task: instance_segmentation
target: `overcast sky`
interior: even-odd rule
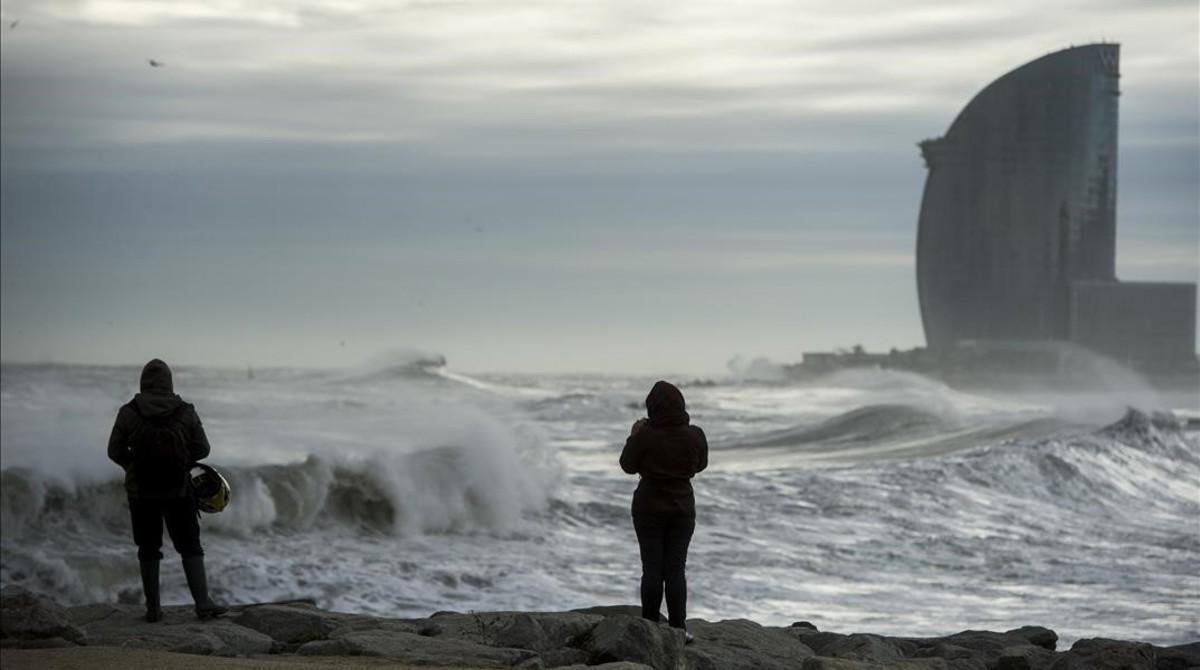
[[[5,0],[2,6],[2,285],[0,329],[4,361],[140,362],[155,355],[179,364],[353,365],[392,348],[416,348],[445,354],[455,369],[486,371],[718,372],[734,354],[796,361],[802,352],[863,344],[872,350],[923,345],[913,272],[916,223],[925,172],[915,142],[942,134],[969,98],[994,78],[1049,51],[1103,39],[1122,43],[1118,276],[1195,282],[1200,266],[1200,63],[1196,0],[994,1],[587,2],[136,0]]]

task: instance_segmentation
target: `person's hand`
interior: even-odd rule
[[[641,418],[636,421],[632,425],[630,434],[631,436],[635,435],[643,429],[649,421],[648,418]]]

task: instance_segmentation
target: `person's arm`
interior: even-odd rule
[[[697,437],[697,463],[695,471],[697,473],[706,469],[708,462],[708,445],[706,437],[702,429],[697,426],[693,426],[695,432]]]
[[[124,418],[125,408],[123,407],[118,413],[108,441],[107,454],[109,459],[126,470],[132,465],[133,456],[128,443],[128,431],[127,422]]]
[[[188,449],[193,461],[196,462],[204,459],[210,454],[211,448],[201,421],[197,413],[191,407],[192,420],[189,433]]]
[[[638,474],[642,458],[645,451],[644,440],[638,439],[646,423],[646,419],[639,419],[631,429],[631,433],[626,442],[619,460],[620,465],[623,471],[629,474]]]

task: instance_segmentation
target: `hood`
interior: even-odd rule
[[[159,359],[153,359],[146,364],[141,372],[140,383],[141,393],[135,395],[133,400],[139,413],[144,416],[153,416],[167,414],[173,411],[183,404],[182,398],[173,393],[173,383],[170,369],[165,362]]]
[[[166,363],[159,359],[152,359],[143,368],[140,378],[140,392],[145,393],[157,393],[169,395],[173,393],[173,383],[170,369]]]
[[[684,397],[678,388],[668,382],[660,380],[655,383],[647,397],[645,402],[650,422],[655,425],[688,425],[690,418],[685,409]]]
[[[172,412],[184,404],[182,398],[175,394],[140,393],[134,396],[133,401],[139,414],[145,417],[164,415]]]

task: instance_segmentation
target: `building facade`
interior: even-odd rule
[[[1041,57],[1006,74],[988,85],[965,106],[944,136],[919,143],[928,171],[920,214],[917,244],[917,281],[922,320],[929,348],[935,352],[949,352],[961,343],[1067,341],[1087,346],[1120,360],[1164,359],[1139,350],[1153,341],[1187,342],[1187,358],[1195,362],[1195,286],[1158,284],[1135,285],[1116,282],[1115,269],[1119,45],[1103,43],[1070,48]],[[1155,335],[1142,342],[1127,323],[1119,337],[1107,331],[1122,318],[1097,302],[1098,296],[1119,297]],[[1183,305],[1186,287],[1191,286],[1191,303]]]

